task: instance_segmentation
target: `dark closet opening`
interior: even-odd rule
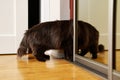
[[[29,25],[28,29],[29,28],[33,27],[33,25],[40,23],[40,0],[28,0],[28,27]]]

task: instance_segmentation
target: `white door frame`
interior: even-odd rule
[[[3,16],[5,17],[2,17],[0,27],[1,25],[0,30],[1,28],[0,39],[0,54],[12,54],[17,52],[17,49],[19,45],[25,31],[26,30],[28,29],[28,0],[2,0],[1,3],[2,4],[4,4],[0,6],[4,8],[0,8],[1,10],[4,9],[6,9],[2,11],[4,11],[3,14],[0,13],[1,16]],[[11,7],[6,7],[7,4],[11,4],[9,6]],[[5,12],[8,11],[9,11],[10,9],[11,13]],[[7,21],[2,21],[2,19],[4,19]],[[6,15],[7,15],[9,16],[6,17]],[[8,24],[8,26],[5,25]],[[4,23],[6,24],[1,24]],[[1,31],[4,30],[3,32]]]

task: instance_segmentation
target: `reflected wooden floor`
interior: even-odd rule
[[[45,62],[41,62],[37,61],[34,57],[31,56],[29,60],[25,57],[21,60],[17,60],[16,57],[16,55],[0,55],[0,80],[104,80],[97,75],[91,72],[90,72],[83,68],[77,66],[63,59],[52,59],[51,57],[51,60]]]
[[[98,53],[98,58],[97,59],[93,59],[96,61],[107,65],[108,63],[108,51],[105,51],[101,53]],[[116,70],[119,71],[120,71],[120,50],[117,50],[116,53]],[[89,53],[84,57],[86,57],[90,59],[91,58],[91,54]]]

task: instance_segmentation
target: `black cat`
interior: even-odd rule
[[[33,55],[35,56],[37,60],[41,61],[45,61],[50,58],[49,57],[49,56],[44,54],[45,51],[51,49],[63,49],[64,51],[65,59],[72,61],[73,59],[73,21],[69,20],[62,20],[58,21],[54,21],[41,23],[34,26],[30,29],[26,31],[17,52],[19,57],[21,57],[27,53],[27,50],[31,50]],[[81,51],[80,55],[83,56],[89,51],[91,52],[92,56],[93,59],[97,58],[98,47],[99,33],[91,24],[82,21],[78,21],[78,48],[82,50]]]

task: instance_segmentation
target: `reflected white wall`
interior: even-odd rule
[[[79,1],[78,4],[79,5],[78,8],[78,19],[81,20],[88,22],[94,26],[96,28],[98,28],[96,29],[100,32],[100,36],[99,43],[105,44],[104,45],[107,50],[108,48],[108,0],[77,0]]]

